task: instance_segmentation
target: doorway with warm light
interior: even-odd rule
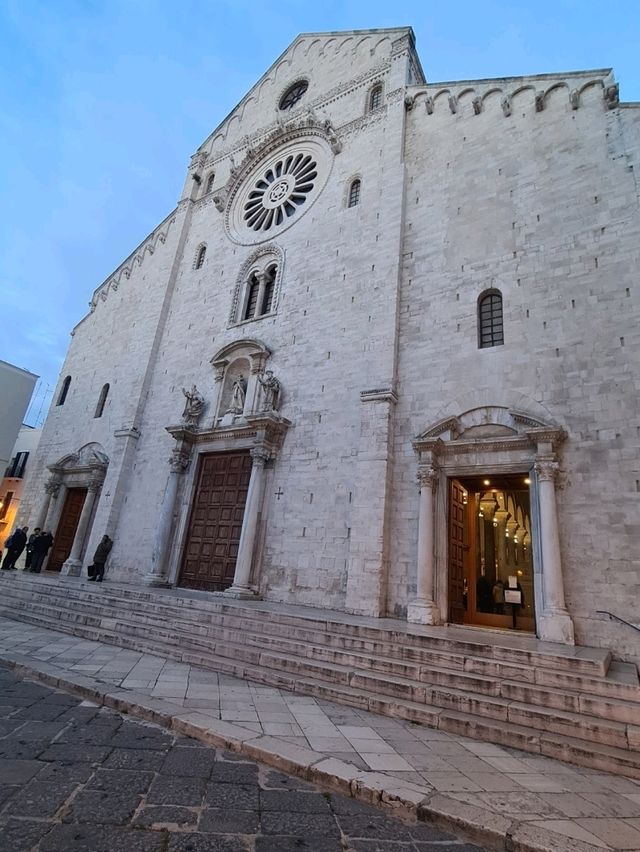
[[[535,614],[530,482],[528,473],[514,473],[449,478],[448,546],[449,622],[535,632]]]

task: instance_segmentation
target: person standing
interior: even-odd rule
[[[50,531],[46,531],[41,533],[35,540],[33,544],[33,553],[31,563],[30,571],[34,573],[40,573],[43,564],[48,552],[52,545],[54,540]]]
[[[93,570],[92,575],[88,577],[90,581],[94,580],[98,582],[102,582],[104,574],[106,560],[113,545],[113,542],[108,535],[104,535],[95,552],[92,566]]]
[[[9,539],[4,543],[7,550],[2,566],[2,570],[16,570],[15,564],[25,547],[27,542],[27,533],[29,528],[26,526],[22,528],[17,528]]]
[[[26,550],[25,565],[24,570],[30,569],[32,564],[34,549],[34,542],[41,532],[41,528],[35,528],[33,533],[29,536],[28,541],[26,546]]]

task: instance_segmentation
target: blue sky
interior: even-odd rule
[[[91,293],[175,205],[192,152],[299,32],[412,25],[425,73],[429,81],[515,75],[613,66],[624,101],[640,101],[640,0],[613,0],[607,4],[590,0],[495,0],[439,2],[401,0],[357,2],[269,0],[0,0],[0,226],[0,315],[4,320],[0,337],[0,358],[42,375],[42,388],[27,417],[32,424],[44,411],[45,386],[55,384],[73,325],[85,314]]]

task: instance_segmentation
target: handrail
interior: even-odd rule
[[[606,611],[596,611],[596,614],[608,615],[610,619],[616,620],[626,625],[639,632],[640,632],[640,626],[633,624],[618,616],[610,612]]]

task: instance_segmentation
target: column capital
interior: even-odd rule
[[[94,493],[94,494],[98,492],[101,488],[103,483],[103,479],[94,478],[89,481],[87,488],[88,492]]]
[[[170,469],[172,473],[181,474],[185,473],[189,466],[191,458],[190,452],[180,447],[177,447],[172,450],[171,458],[169,459]]]
[[[425,465],[419,465],[416,478],[420,488],[430,488],[434,492],[437,486],[438,474],[437,468],[432,465],[429,464]]]
[[[47,494],[53,497],[57,497],[61,484],[60,479],[55,477],[50,477],[45,484],[44,489]]]
[[[250,452],[254,467],[264,467],[266,463],[271,457],[269,452],[264,449],[260,448],[253,448]]]
[[[555,457],[540,457],[535,460],[534,468],[539,481],[549,481],[553,482],[556,480],[560,466]]]

